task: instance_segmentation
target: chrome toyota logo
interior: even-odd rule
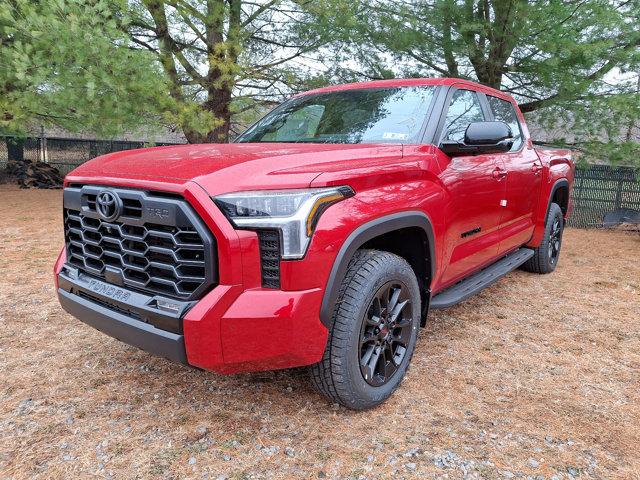
[[[101,218],[107,221],[112,221],[118,218],[122,211],[122,202],[115,192],[104,190],[97,195],[96,202],[96,209]]]

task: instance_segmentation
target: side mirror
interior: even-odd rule
[[[442,142],[440,147],[443,152],[451,156],[456,155],[470,155],[484,153],[499,153],[508,152],[512,147],[514,140],[511,129],[506,123],[498,121],[486,121],[482,122],[474,122],[469,124],[465,132],[464,142],[446,141]]]

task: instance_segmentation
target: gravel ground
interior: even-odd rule
[[[0,185],[0,474],[0,478],[385,478],[525,478],[537,479],[640,478],[640,238],[637,233],[567,230],[560,264],[554,275],[540,276],[518,271],[460,306],[432,314],[419,342],[407,379],[389,402],[373,411],[358,414],[328,403],[308,386],[302,370],[223,376],[174,365],[113,340],[63,313],[55,298],[51,269],[61,243],[61,191],[24,191]]]

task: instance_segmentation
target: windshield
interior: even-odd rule
[[[347,90],[301,96],[292,99],[282,104],[254,125],[238,138],[236,142],[296,142],[319,143],[417,143],[419,135],[434,93],[434,86],[421,86],[419,87],[407,87]]]

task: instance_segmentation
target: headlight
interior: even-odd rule
[[[237,229],[275,229],[280,232],[282,240],[282,259],[298,259],[304,256],[319,217],[326,208],[335,203],[354,195],[353,190],[347,186],[332,188],[297,189],[274,191],[263,191],[241,192],[218,196],[213,199],[217,205]]]

